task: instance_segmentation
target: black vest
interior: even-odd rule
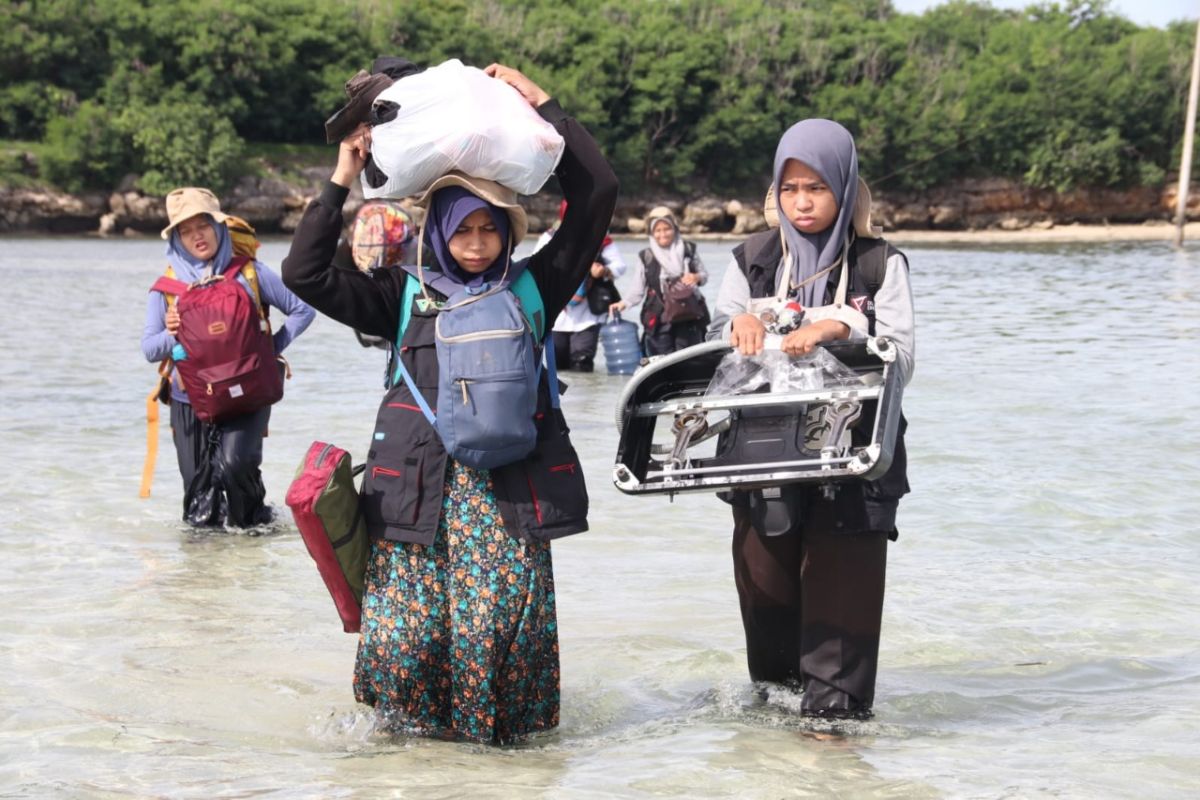
[[[893,255],[902,254],[884,239],[854,238],[846,260],[850,270],[846,301],[863,313],[868,319],[870,336],[875,334],[875,316],[874,297],[884,279],[888,259]],[[777,229],[772,229],[749,237],[734,249],[733,254],[738,266],[746,277],[753,298],[769,297],[776,293],[777,270],[784,253]],[[826,283],[825,304],[833,303],[843,267],[839,265],[829,275]]]
[[[907,461],[904,437],[907,423],[902,413],[892,463],[885,474],[873,481],[851,481],[841,484],[836,495],[838,526],[850,530],[883,531],[896,538],[895,515],[899,499],[910,490],[906,473]],[[845,301],[867,316],[870,335],[875,334],[875,311],[874,298],[885,277],[888,258],[901,252],[883,239],[854,238],[843,265],[850,270]],[[770,297],[776,293],[776,279],[783,252],[778,229],[771,229],[749,237],[733,250],[736,263],[746,277],[752,298]],[[839,266],[831,272],[826,283],[825,304],[833,303],[843,267]],[[868,439],[867,432],[854,429],[851,434],[854,445],[865,445]]]
[[[424,416],[404,381],[399,381],[388,391],[381,403],[367,461],[362,493],[362,510],[371,536],[397,541],[432,544],[442,511],[448,455],[436,431]],[[569,430],[560,409],[552,408],[546,374],[543,370],[537,409],[538,442],[533,452],[521,461],[490,470],[495,497],[507,533],[524,540],[547,540],[587,530],[588,497],[581,465],[569,438]],[[438,397],[438,368],[435,333],[436,311],[421,311],[417,297],[398,354],[427,402],[435,411]]]
[[[661,273],[662,267],[649,247],[639,252],[644,271],[645,294],[641,309],[641,320],[643,327],[650,331],[663,330],[670,326],[661,321],[661,316],[664,309],[664,303],[662,299]],[[696,251],[696,243],[684,240],[684,272],[693,272],[692,265]],[[706,328],[710,321],[707,311],[707,306],[702,295],[699,296],[706,312],[704,317],[699,320],[689,321]]]

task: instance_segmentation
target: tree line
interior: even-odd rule
[[[1037,3],[1017,12],[956,0],[919,15],[898,13],[889,0],[372,0],[187,0],[20,0],[0,6],[0,139],[40,143],[39,177],[69,190],[112,187],[127,173],[137,173],[141,189],[155,195],[189,182],[223,188],[244,168],[247,144],[317,144],[323,141],[323,121],[344,102],[343,82],[379,55],[398,55],[429,66],[453,57],[480,67],[497,60],[525,71],[593,132],[628,191],[757,193],[762,190],[779,136],[793,122],[813,115],[839,120],[857,136],[862,174],[874,185],[893,190],[921,190],[961,177],[1008,177],[1039,187],[1159,185],[1177,162],[1193,45],[1191,24],[1144,29],[1114,14],[1105,0]]]

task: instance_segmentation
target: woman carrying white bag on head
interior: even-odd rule
[[[446,295],[399,266],[381,266],[370,273],[333,267],[346,196],[375,151],[372,128],[359,119],[343,139],[331,180],[304,212],[283,267],[284,282],[328,316],[358,330],[396,342],[402,377],[383,398],[367,454],[361,509],[372,542],[363,597],[360,642],[354,677],[355,698],[374,708],[385,730],[452,740],[501,744],[521,740],[558,725],[560,697],[559,645],[551,541],[587,530],[588,501],[584,476],[548,370],[538,373],[537,408],[504,420],[504,428],[522,428],[531,417],[538,436],[533,451],[517,460],[484,469],[454,458],[420,406],[436,401],[446,373],[438,356],[438,331]],[[519,72],[496,63],[487,70],[560,133],[566,146],[555,175],[569,206],[556,237],[541,250],[517,263],[531,291],[520,296],[535,336],[545,342],[546,321],[555,319],[583,280],[601,246],[616,203],[618,180],[589,133],[543,90]],[[425,274],[474,288],[503,278],[529,223],[512,188],[455,171],[427,186],[421,256]]]
[[[383,75],[364,76],[369,88],[377,90],[368,107],[361,108],[372,127],[372,171],[364,175],[363,190],[366,198],[401,197],[419,194],[441,176],[453,170],[494,181],[520,194],[535,194],[558,166],[565,145],[562,136],[533,110],[511,86],[455,59],[425,70],[410,72],[386,85]]]

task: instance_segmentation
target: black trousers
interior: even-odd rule
[[[699,320],[675,323],[655,329],[646,328],[643,339],[643,351],[646,356],[664,355],[669,354],[704,341],[707,328],[707,322]]]
[[[227,524],[236,527],[248,527],[270,521],[271,512],[264,504],[265,491],[260,470],[263,448],[263,439],[270,417],[270,406],[216,425],[206,424],[196,417],[190,404],[173,401],[170,406],[172,433],[184,488],[183,519],[192,525],[203,526]]]
[[[734,505],[733,557],[736,583],[746,637],[749,672],[753,680],[786,683],[803,687],[802,712],[821,716],[858,717],[868,716],[874,700],[885,578],[887,534],[883,532],[847,533],[838,530],[833,503],[810,492],[799,522],[788,534],[767,537],[755,527],[753,513],[746,505]]]
[[[573,332],[553,331],[555,354],[555,365],[558,370],[572,370],[582,372],[592,372],[594,368],[594,360],[599,339],[600,325],[598,324],[583,330]]]

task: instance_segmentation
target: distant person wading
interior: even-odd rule
[[[486,73],[510,85],[566,142],[555,174],[570,205],[556,236],[525,263],[511,261],[511,252],[526,233],[528,221],[513,189],[454,171],[434,180],[419,201],[425,208],[422,270],[381,265],[369,274],[332,267],[349,186],[363,174],[372,153],[372,128],[365,124],[342,131],[337,166],[322,195],[306,209],[283,267],[286,283],[323,313],[366,334],[397,341],[400,375],[381,403],[367,461],[361,505],[371,540],[353,690],[359,701],[376,708],[385,727],[398,732],[483,743],[506,743],[557,726],[559,718],[559,652],[550,540],[586,530],[588,501],[582,471],[557,402],[557,382],[543,371],[538,374],[534,410],[507,409],[509,428],[535,427],[531,453],[491,468],[476,468],[449,456],[442,423],[447,415],[469,411],[480,387],[464,381],[443,398],[445,328],[465,305],[449,308],[447,298],[475,290],[480,298],[514,274],[522,275],[512,289],[524,308],[540,306],[525,334],[544,344],[547,320],[557,317],[588,272],[604,238],[616,200],[617,180],[589,134],[538,86],[516,70],[493,64]],[[436,410],[437,428],[425,415]]]
[[[592,373],[602,325],[608,320],[611,312],[620,308],[614,282],[626,272],[626,265],[618,248],[610,236],[606,235],[600,251],[588,274],[556,319],[552,328],[558,369]],[[557,230],[557,225],[541,235],[535,247],[535,252],[549,242]],[[567,205],[564,200],[560,205],[559,222],[565,214]]]
[[[902,419],[891,468],[876,481],[844,481],[831,496],[812,484],[784,486],[777,496],[757,490],[733,492],[733,563],[746,639],[749,670],[752,680],[787,685],[800,690],[802,713],[818,716],[863,718],[872,714],[878,660],[888,540],[896,538],[897,503],[908,490]],[[736,248],[719,293],[711,337],[724,338],[746,357],[762,352],[767,329],[753,305],[764,298],[781,297],[800,308],[803,323],[782,337],[779,349],[792,356],[804,356],[823,342],[886,335],[896,347],[901,380],[906,384],[914,368],[915,330],[907,258],[876,235],[869,222],[869,193],[860,182],[854,140],[845,128],[831,120],[811,119],[794,124],[781,138],[775,156],[771,208],[778,215],[779,229],[753,235]]]
[[[678,223],[670,209],[660,205],[648,213],[649,246],[641,251],[633,273],[633,283],[624,299],[614,306],[617,311],[642,303],[643,349],[646,356],[664,355],[703,342],[710,319],[708,308],[699,288],[707,282],[708,276],[694,242],[684,240],[680,235]]]
[[[167,244],[168,273],[149,294],[140,345],[148,362],[163,362],[171,369],[169,393],[171,428],[184,490],[183,518],[191,524],[247,527],[271,521],[271,509],[264,504],[265,491],[260,470],[264,438],[270,416],[270,405],[282,391],[282,366],[274,360],[312,321],[316,313],[296,297],[267,266],[245,254],[235,254],[229,226],[216,197],[205,188],[182,188],[171,192],[165,200],[169,224],[161,233]],[[236,285],[230,308],[243,308],[242,318],[214,319],[193,333],[188,318],[181,317],[180,308],[192,308],[192,300],[212,299]],[[260,353],[223,353],[226,362],[197,373],[190,369],[214,349],[228,346],[232,336],[248,327],[249,340],[269,336]],[[275,381],[278,392],[270,399],[253,403],[255,386]],[[287,317],[271,337],[267,308],[276,307]],[[205,422],[193,409],[193,400],[205,403],[201,415],[216,415]],[[196,304],[195,318],[206,313]],[[188,392],[203,394],[194,399]]]

